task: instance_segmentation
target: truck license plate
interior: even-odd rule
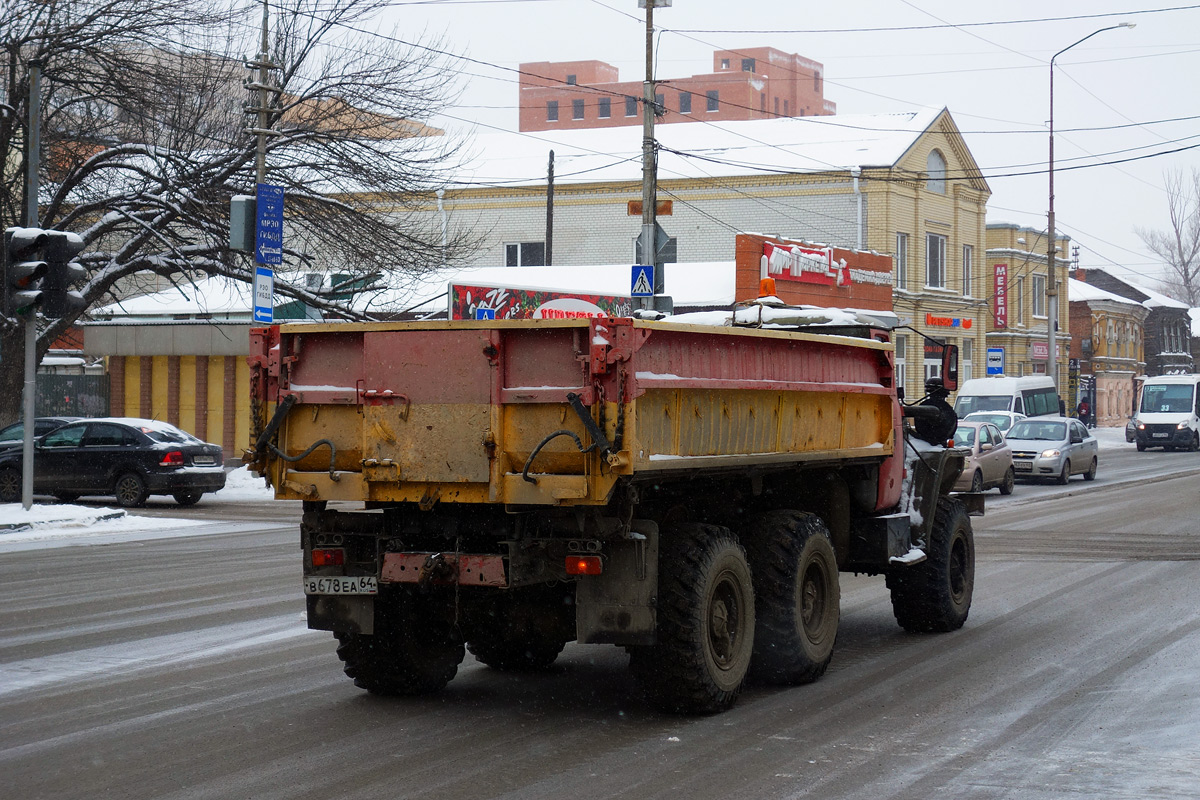
[[[304,576],[303,581],[304,592],[308,595],[347,595],[378,594],[378,582],[376,576]]]

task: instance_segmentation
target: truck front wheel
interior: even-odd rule
[[[755,621],[754,594],[746,554],[728,528],[705,524],[692,523],[673,526],[664,531],[661,542],[657,618],[657,645],[633,648],[630,667],[643,686],[649,701],[661,710],[673,713],[714,713],[731,707],[741,689],[753,655]]]
[[[760,680],[777,685],[788,685],[812,682],[824,674],[831,659],[838,628],[840,594],[836,556],[825,523],[815,514],[784,510],[761,514],[754,518],[742,538],[749,556],[756,594],[756,622],[754,658],[750,673]]]
[[[926,560],[917,565],[893,567],[887,574],[886,583],[890,591],[894,615],[900,625],[910,632],[948,632],[960,628],[966,621],[972,600],[974,576],[974,543],[969,517],[961,501],[943,496],[938,499],[934,522],[926,552]]]
[[[375,634],[336,633],[338,657],[344,662],[344,672],[358,687],[379,695],[418,695],[441,691],[454,676],[465,654],[464,648],[452,625],[439,612],[440,603],[431,597],[418,597],[404,588],[398,592],[382,594],[376,599]]]

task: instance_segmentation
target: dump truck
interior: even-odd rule
[[[535,670],[552,664],[568,642],[622,646],[650,704],[670,713],[713,713],[730,707],[748,677],[781,686],[811,682],[826,672],[839,625],[839,571],[884,576],[897,622],[911,632],[948,632],[963,626],[973,598],[974,544],[969,515],[981,511],[981,497],[948,492],[963,467],[963,453],[947,446],[955,417],[943,399],[957,372],[957,351],[944,349],[945,388],[934,381],[925,403],[905,405],[897,385],[893,331],[872,317],[813,321],[805,313],[758,309],[711,324],[690,324],[688,316],[658,320],[601,317],[553,320],[295,324],[251,330],[252,441],[245,458],[281,499],[302,500],[303,587],[309,628],[332,631],[346,675],[368,693],[409,695],[441,691],[469,652],[484,665],[501,670]]]

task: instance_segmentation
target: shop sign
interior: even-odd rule
[[[934,315],[928,312],[925,317],[925,325],[935,327],[950,327],[955,328],[970,329],[973,324],[973,320],[969,318],[950,317]]]
[[[995,327],[999,329],[1007,328],[1007,312],[1008,264],[995,264],[994,269],[994,279],[993,294],[994,302],[993,315]]]

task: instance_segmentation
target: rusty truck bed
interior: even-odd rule
[[[690,325],[622,319],[529,320],[525,321],[289,325],[253,330],[250,355],[256,439],[274,439],[269,447],[259,447],[255,467],[266,473],[279,498],[336,501],[556,505],[605,503],[618,480],[660,480],[675,474],[858,460],[881,465],[879,508],[894,503],[900,491],[900,458],[895,458],[898,411],[891,382],[893,349],[885,334],[872,339],[814,333]]]

